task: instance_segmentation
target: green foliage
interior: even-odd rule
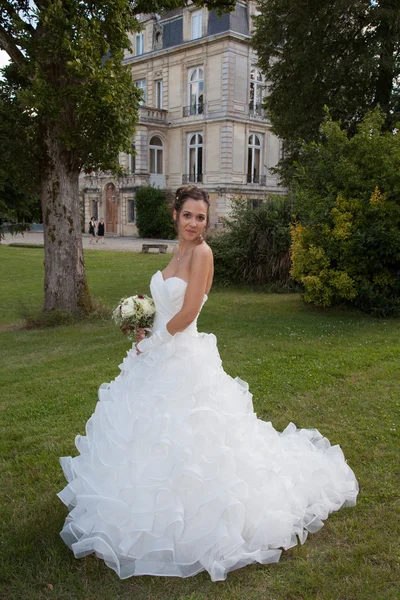
[[[318,305],[328,306],[341,302],[350,302],[363,310],[379,316],[400,315],[400,135],[396,132],[383,132],[384,117],[380,111],[376,110],[366,116],[358,128],[358,132],[351,138],[340,128],[340,124],[328,119],[322,128],[323,141],[319,143],[302,144],[299,162],[295,165],[294,180],[295,208],[299,222],[292,228],[292,276],[304,285],[306,291],[305,300]]]
[[[7,222],[7,228],[11,233],[25,230],[30,222],[40,220],[40,210],[38,168],[35,152],[35,147],[32,143],[32,128],[31,119],[27,113],[22,110],[15,93],[20,83],[18,74],[13,64],[6,68],[9,78],[0,81],[0,154],[2,158],[0,164],[0,239],[3,233],[1,222]]]
[[[168,205],[169,192],[150,186],[145,186],[138,189],[136,193],[137,228],[141,237],[168,239],[174,239],[176,235],[171,211]]]
[[[386,128],[390,130],[400,109],[400,95],[396,80],[400,71],[400,8],[398,3],[388,0],[373,2],[366,0],[260,0],[258,7],[261,15],[256,18],[256,30],[252,41],[259,57],[259,64],[268,82],[268,94],[265,104],[276,134],[284,140],[287,155],[295,154],[299,139],[309,141],[318,139],[320,126],[324,118],[324,105],[329,106],[334,120],[340,120],[347,131],[354,133],[356,125],[371,108],[380,105],[386,116]],[[284,163],[285,171],[291,165]]]
[[[240,199],[233,202],[230,218],[226,221],[227,229],[223,232],[214,235],[210,240],[210,244],[213,250],[215,259],[215,281],[224,284],[270,284],[277,283],[285,286],[289,281],[290,257],[289,253],[290,241],[289,225],[291,221],[291,212],[289,203],[286,197],[276,196],[264,202],[257,208],[252,208],[252,202]]]

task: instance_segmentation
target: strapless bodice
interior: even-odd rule
[[[154,300],[156,309],[156,314],[153,328],[156,332],[168,323],[168,321],[180,311],[183,305],[187,285],[186,281],[178,277],[171,277],[165,280],[164,279],[161,271],[157,271],[152,277],[150,286],[151,294]],[[197,334],[197,321],[200,311],[195,320],[186,328],[185,333],[192,334]],[[202,305],[203,306],[208,297],[205,293]]]

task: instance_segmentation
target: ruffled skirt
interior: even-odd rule
[[[339,446],[333,446],[316,430],[298,430],[292,423],[281,433],[255,415],[248,384],[223,372],[214,334],[200,334],[194,336],[181,333],[163,346],[138,356],[133,348],[120,366],[121,374],[112,382],[101,386],[95,412],[86,424],[86,436],[76,436],[78,456],[61,458],[61,462],[68,484],[57,496],[71,509],[60,535],[78,558],[94,552],[122,578],[143,574],[186,577],[207,569],[213,581],[225,579],[228,572],[248,564],[278,562],[282,550],[304,542],[309,532],[316,532],[331,512],[355,504],[358,490],[357,481]]]

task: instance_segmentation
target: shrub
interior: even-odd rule
[[[213,250],[215,259],[215,281],[224,285],[233,284],[274,284],[287,285],[290,278],[289,272],[290,268],[290,233],[291,211],[287,198],[282,196],[275,196],[264,202],[257,208],[252,208],[252,202],[241,199],[233,201],[230,217],[225,222],[227,230],[211,237],[210,244]]]
[[[298,217],[298,223],[292,227],[292,276],[304,285],[306,291],[303,299],[317,305],[329,306],[343,302],[352,304],[367,312],[379,316],[400,315],[400,135],[396,132],[382,132],[384,116],[377,110],[366,116],[357,133],[351,139],[340,128],[340,124],[327,119],[322,129],[322,142],[303,145],[299,162],[295,167],[294,185],[295,207]]]
[[[137,226],[140,237],[168,239],[173,239],[176,235],[172,217],[172,213],[168,205],[169,192],[150,186],[146,186],[138,189],[136,193]]]

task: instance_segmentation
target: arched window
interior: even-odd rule
[[[189,72],[189,90],[188,94],[189,96],[188,101],[189,107],[188,114],[192,115],[197,114],[203,114],[204,108],[204,72],[202,67],[198,67]]]
[[[261,141],[259,136],[255,134],[250,134],[248,141],[248,155],[247,178],[247,183],[261,183]]]
[[[149,171],[151,174],[163,175],[163,143],[159,136],[153,136],[150,141],[150,167]]]
[[[184,179],[184,183],[201,183],[203,179],[203,135],[199,132],[194,134],[189,134],[188,143],[188,172]]]
[[[252,68],[250,74],[250,94],[249,105],[250,111],[257,115],[262,116],[262,105],[265,93],[265,84],[263,76],[260,70],[256,68]]]

